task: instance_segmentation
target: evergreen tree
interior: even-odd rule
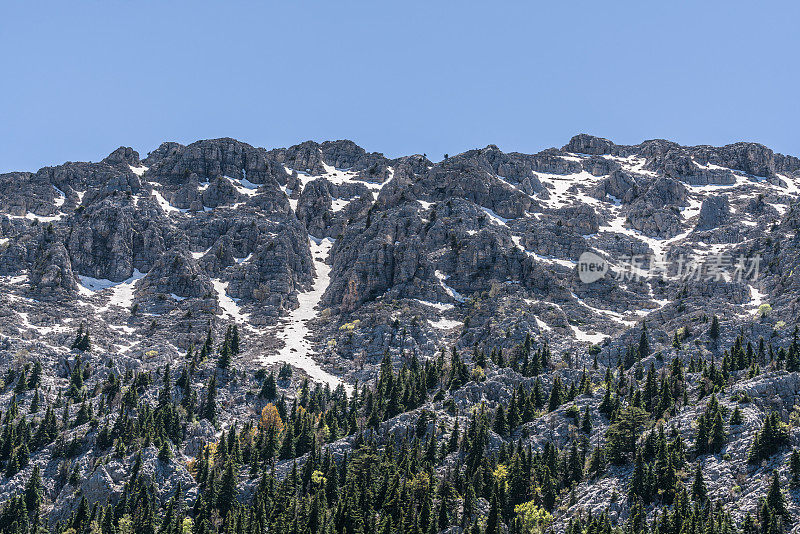
[[[715,314],[712,319],[711,326],[709,330],[709,337],[715,341],[719,338],[720,334],[720,327],[718,318]]]
[[[217,416],[216,395],[217,393],[216,388],[216,372],[210,378],[209,382],[206,389],[206,394],[202,404],[200,416],[214,424],[216,424]]]
[[[642,326],[642,330],[639,341],[638,350],[639,359],[644,358],[650,354],[650,348],[648,336],[647,331],[646,322],[643,321]]]
[[[692,499],[697,502],[701,503],[705,503],[708,498],[706,485],[702,473],[702,467],[700,462],[698,462],[692,487]]]
[[[158,459],[165,463],[171,459],[173,455],[171,447],[168,439],[163,439],[158,455]]]
[[[778,471],[774,469],[773,475],[767,495],[766,501],[772,513],[788,519],[789,515],[786,500],[781,488]]]
[[[27,384],[28,389],[37,389],[41,385],[42,371],[42,363],[37,359],[34,363],[32,371]]]
[[[791,478],[791,483],[795,486],[800,485],[800,452],[796,449],[794,449],[791,454],[789,461],[789,470]]]
[[[24,492],[24,498],[27,511],[36,514],[38,514],[43,498],[44,492],[44,488],[41,477],[40,469],[38,465],[35,465],[31,475],[26,484]]]
[[[609,460],[617,464],[622,464],[626,463],[629,455],[635,452],[636,448],[636,441],[648,420],[648,414],[641,409],[629,406],[622,410],[619,414],[616,421],[610,425],[606,432],[607,444],[607,449]]]
[[[262,387],[260,391],[259,396],[268,400],[274,400],[277,396],[277,383],[276,383],[274,371],[272,371],[264,380]]]
[[[557,374],[553,381],[553,385],[551,389],[550,396],[548,402],[548,411],[552,412],[558,408],[563,401],[563,397],[562,386],[560,378]]]
[[[217,364],[217,367],[227,370],[230,366],[231,362],[231,357],[233,352],[231,347],[232,343],[232,330],[231,326],[228,326],[222,343],[219,349],[219,356]]]
[[[503,533],[497,494],[496,488],[492,493],[488,518],[487,518],[485,534],[499,534]]]
[[[495,415],[495,419],[493,429],[496,433],[502,436],[506,435],[508,431],[508,427],[506,419],[504,410],[501,404],[497,409]]]
[[[697,432],[695,440],[695,451],[697,455],[707,454],[708,450],[708,427],[706,414],[702,414],[697,420]]]
[[[27,383],[26,372],[24,368],[20,372],[14,389],[14,393],[18,395],[24,393],[27,389]]]
[[[777,412],[771,412],[765,419],[761,429],[757,432],[752,445],[748,459],[748,463],[757,463],[767,458],[779,450],[789,439],[788,425],[782,422]]]
[[[721,413],[718,409],[712,426],[709,448],[709,452],[714,453],[719,453],[725,445],[727,440]]]
[[[645,478],[646,476],[644,464],[641,454],[636,454],[634,465],[634,468],[629,485],[628,496],[631,502],[635,502],[638,498],[645,499],[646,495],[645,486],[646,482]]]
[[[226,464],[225,470],[220,482],[220,487],[217,493],[217,506],[222,516],[226,516],[233,506],[238,492],[237,487],[237,479],[234,467],[234,461],[228,460]]]
[[[733,411],[729,422],[731,426],[739,425],[743,423],[743,416],[739,407],[737,405]]]
[[[231,341],[230,346],[231,351],[233,355],[238,355],[240,352],[240,341],[238,325],[234,324],[232,327]]]
[[[588,434],[591,432],[592,426],[591,414],[590,413],[588,405],[584,410],[584,411],[581,423],[581,430]]]

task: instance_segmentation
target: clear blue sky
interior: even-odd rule
[[[583,131],[627,144],[653,138],[668,138],[684,144],[723,144],[740,140],[758,141],[784,153],[800,155],[800,71],[798,67],[800,6],[795,2],[549,2],[318,2],[123,2],[119,1],[27,2],[8,0],[0,8],[0,170],[32,170],[69,160],[98,160],[120,145],[132,146],[144,155],[167,139],[185,143],[204,138],[230,136],[264,147],[286,146],[306,140],[351,139],[364,147],[391,156],[425,152],[432,159],[493,143],[505,150],[532,152],[566,143],[572,135]]]

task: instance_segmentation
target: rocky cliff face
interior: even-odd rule
[[[248,341],[220,395],[223,426],[252,417],[254,371],[277,369],[284,361],[295,367],[295,378],[280,386],[291,398],[305,375],[330,385],[363,383],[375,378],[379,361],[387,354],[397,367],[411,357],[432,359],[443,345],[469,353],[487,345],[510,352],[528,337],[546,342],[564,377],[598,360],[597,381],[639,337],[643,322],[660,357],[674,352],[673,337],[680,331],[682,347],[695,347],[698,358],[719,358],[722,353],[705,339],[710,317],[719,316],[724,326],[720,347],[739,336],[782,339],[800,318],[796,277],[800,160],[752,143],[687,147],[659,139],[627,147],[581,133],[564,146],[533,154],[505,153],[493,145],[434,162],[419,154],[392,160],[347,141],[309,143],[266,151],[229,138],[188,144],[164,143],[145,157],[123,146],[98,163],[76,163],[0,175],[0,330],[0,370],[20,368],[20,356],[43,363],[47,390],[40,389],[44,406],[68,380],[74,334],[81,323],[92,335],[91,365],[123,375],[159,369],[203,344],[208,328],[217,339],[234,322]],[[788,421],[798,394],[797,373],[775,373],[742,382],[722,395],[724,405],[734,407],[736,391],[754,399],[727,452],[741,461],[766,410],[780,409]],[[449,395],[463,421],[476,401],[501,406],[526,379],[511,369],[488,364],[485,378]],[[215,428],[196,423],[173,464],[161,465],[150,448],[142,459],[167,492],[178,480],[192,502],[199,489],[182,462],[197,454],[201,441],[215,439]],[[125,468],[121,459],[99,465],[88,444],[76,463],[85,477],[81,491],[90,498],[120,493]],[[576,510],[603,511],[630,473],[622,470],[601,481],[583,481],[578,499],[560,512],[563,519]],[[575,433],[561,412],[552,412],[516,431],[512,437],[542,448],[545,428],[564,447]],[[66,518],[79,500],[51,475],[46,488],[52,518]],[[709,467],[711,493],[725,496],[738,468],[717,458]],[[577,259],[588,251],[607,262],[607,276],[589,285],[580,280]],[[580,409],[595,409],[592,443],[600,441],[609,422],[595,412],[602,395],[576,401]],[[743,488],[742,511],[755,510],[765,474]],[[688,408],[675,418],[676,432],[689,433],[697,410]],[[0,494],[8,497],[30,467],[15,478],[0,477]],[[52,471],[52,450],[44,449],[33,462]],[[443,399],[425,405],[445,418]],[[630,507],[615,503],[616,518],[626,519]],[[407,428],[407,414],[384,424]],[[729,269],[724,276],[710,268],[722,260]],[[4,404],[15,394],[7,386],[1,395]]]

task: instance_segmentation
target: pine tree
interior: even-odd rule
[[[36,389],[40,386],[41,382],[42,374],[42,365],[40,361],[36,360],[33,367],[30,377],[28,379],[28,389]]]
[[[489,514],[487,520],[485,534],[500,534],[503,532],[501,523],[498,499],[496,488],[492,493],[491,497]]]
[[[707,454],[708,450],[708,431],[707,418],[706,414],[702,414],[698,419],[697,433],[695,440],[695,451],[697,455]]]
[[[449,503],[450,488],[447,480],[445,479],[442,484],[440,490],[440,497],[438,519],[438,530],[441,531],[446,529],[450,523],[449,510],[451,507],[451,503]]]
[[[79,324],[79,329],[73,342],[70,347],[72,349],[79,349],[80,346],[83,339],[84,333],[84,323]]]
[[[501,404],[497,409],[495,414],[495,418],[494,422],[493,429],[496,433],[502,436],[506,435],[508,431],[508,427],[506,419],[504,410]]]
[[[40,406],[41,401],[38,388],[34,394],[34,396],[29,407],[29,413],[34,414],[39,412]]]
[[[584,411],[581,423],[581,430],[587,434],[591,432],[592,426],[591,414],[590,413],[588,405],[584,410]]]
[[[67,396],[73,398],[77,398],[82,395],[84,386],[83,373],[83,366],[80,357],[77,356],[70,377],[70,381],[67,393]]]
[[[209,324],[206,337],[203,348],[204,348],[206,354],[210,354],[213,349],[213,338],[211,325]]]
[[[202,404],[200,416],[214,424],[216,423],[217,417],[216,394],[217,394],[216,387],[216,372],[211,377],[208,384],[205,397]]]
[[[729,422],[731,426],[739,425],[743,423],[743,416],[739,407],[736,405],[732,414]]]
[[[718,409],[712,426],[710,441],[709,453],[719,453],[725,445],[727,440],[721,413]]]
[[[169,439],[163,439],[158,455],[158,459],[165,463],[171,459],[173,455],[171,447],[169,443]]]
[[[780,415],[776,412],[771,412],[765,419],[761,429],[757,432],[752,445],[748,459],[749,463],[753,464],[757,463],[775,453],[788,441],[789,437],[788,426],[780,420]]]
[[[606,432],[607,444],[607,449],[609,460],[616,464],[625,464],[628,460],[628,456],[636,451],[636,442],[644,426],[648,420],[648,414],[639,408],[629,406],[618,412],[619,414],[615,422],[611,424]]]
[[[720,334],[720,327],[718,318],[715,314],[712,319],[711,326],[709,330],[709,337],[715,341],[719,338]]]
[[[167,363],[163,372],[162,385],[158,400],[159,407],[162,408],[172,403],[172,396],[171,389],[172,391],[171,372],[171,365]]]
[[[295,441],[293,429],[294,425],[290,423],[286,425],[285,432],[279,453],[279,459],[283,460],[290,459],[295,457]]]
[[[268,400],[274,400],[277,396],[277,386],[274,371],[272,371],[264,380],[264,382],[260,391],[259,396]]]
[[[641,454],[636,454],[633,473],[632,474],[628,492],[628,496],[631,502],[633,502],[638,498],[644,499],[646,494],[645,489],[645,470],[643,460]]]
[[[24,496],[26,508],[29,512],[38,513],[44,494],[44,488],[41,477],[40,469],[38,465],[35,465],[31,475],[26,484],[24,492]]]
[[[448,441],[448,445],[447,450],[449,454],[458,450],[460,436],[458,420],[456,419],[455,424]]]
[[[553,384],[548,402],[548,411],[552,412],[558,408],[563,401],[562,395],[563,397],[562,386],[561,381],[559,376],[556,376],[553,381]]]
[[[24,393],[27,389],[27,383],[26,372],[24,368],[20,372],[19,377],[16,384],[14,389],[14,393],[18,395]]]
[[[218,367],[225,370],[229,369],[231,362],[230,333],[229,335],[230,329],[224,340],[224,341],[220,348],[220,354],[218,359],[217,366]]]
[[[640,337],[638,348],[639,359],[646,357],[650,354],[650,347],[647,332],[646,322],[643,321],[642,327],[642,331]]]
[[[239,334],[238,325],[234,324],[232,328],[231,341],[230,347],[233,355],[238,355],[240,352],[240,339]]]
[[[697,502],[701,503],[705,503],[708,498],[706,485],[702,473],[702,467],[700,462],[698,462],[692,487],[692,499]]]
[[[791,454],[789,462],[789,470],[792,484],[796,486],[800,484],[800,452],[796,449],[794,449]]]
[[[773,514],[788,517],[789,515],[785,497],[782,491],[778,472],[774,469],[772,480],[767,494],[766,501]]]
[[[217,493],[217,507],[223,517],[230,511],[235,501],[238,492],[237,487],[237,478],[234,469],[234,461],[227,461],[224,473],[220,482],[220,487]]]

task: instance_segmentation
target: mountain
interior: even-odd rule
[[[800,493],[789,483],[800,478],[789,462],[800,439],[800,345],[797,339],[800,160],[754,143],[686,147],[660,139],[627,146],[581,133],[562,146],[534,154],[506,153],[492,145],[433,162],[422,154],[390,159],[343,140],[268,150],[227,138],[182,144],[166,142],[145,157],[123,146],[98,163],[78,162],[0,175],[0,358],[4,431],[0,437],[0,532],[39,524],[53,530],[98,531],[166,529],[350,532],[428,531],[597,531],[608,526],[666,531],[685,520],[727,531],[791,528],[800,516]],[[40,501],[20,515],[20,498],[40,475]],[[588,260],[601,267],[602,277],[585,280]],[[774,469],[784,493],[770,492]],[[785,516],[775,495],[785,495]]]

